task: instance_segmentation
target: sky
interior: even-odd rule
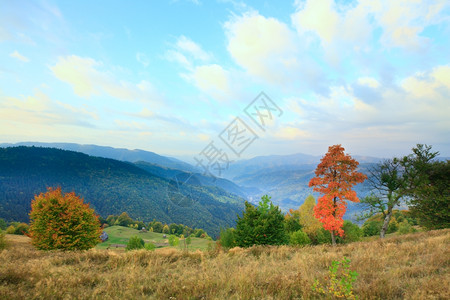
[[[301,153],[323,155],[331,145],[342,144],[348,153],[380,157],[406,155],[418,143],[429,144],[443,156],[450,156],[450,2],[446,0],[364,0],[358,1],[330,0],[282,1],[186,0],[158,1],[42,1],[0,0],[0,143],[31,142],[68,142],[144,150],[189,159],[205,153],[227,153],[230,160],[264,155]]]

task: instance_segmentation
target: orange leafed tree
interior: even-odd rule
[[[324,194],[318,200],[317,204],[314,208],[314,215],[319,221],[323,223],[324,229],[330,231],[333,245],[335,245],[335,234],[343,237],[343,217],[346,211],[346,200],[354,202],[359,202],[356,192],[352,190],[353,186],[364,181],[368,177],[357,170],[359,163],[349,155],[344,153],[344,148],[340,145],[329,146],[328,151],[322,159],[315,171],[316,176],[310,180],[309,185],[315,191]]]
[[[93,247],[100,242],[100,236],[101,232],[100,223],[97,216],[88,204],[83,203],[83,199],[77,196],[74,192],[63,194],[60,187],[56,189],[48,188],[48,192],[36,195],[31,205],[29,235],[32,239],[32,244],[39,249],[44,250],[52,250],[56,249],[69,250],[85,250]]]

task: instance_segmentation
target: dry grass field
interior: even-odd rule
[[[34,250],[25,236],[7,236],[9,247],[0,252],[0,299],[320,299],[320,295],[314,294],[311,287],[315,279],[325,282],[331,262],[346,257],[351,259],[350,269],[360,274],[354,284],[354,293],[361,299],[450,299],[450,275],[449,271],[450,253],[450,229],[399,236],[389,237],[384,240],[366,241],[333,247],[325,245],[301,248],[283,247],[255,247],[248,249],[234,248],[227,252],[219,250],[209,251],[184,252],[171,248],[160,249],[154,252],[143,250],[120,253],[112,251],[95,249],[83,252],[43,252]]]

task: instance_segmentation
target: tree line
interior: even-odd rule
[[[432,152],[431,146],[419,144],[412,149],[412,154],[403,157],[384,160],[370,169],[368,176],[358,171],[359,163],[346,153],[341,145],[331,146],[318,165],[315,171],[316,176],[310,180],[309,186],[321,194],[316,203],[311,195],[298,210],[291,210],[284,217],[279,208],[272,203],[269,196],[264,196],[256,207],[246,201],[243,216],[238,218],[236,228],[222,229],[219,241],[224,247],[262,245],[278,245],[285,244],[300,245],[325,243],[330,242],[334,245],[338,242],[348,242],[357,240],[363,235],[367,236],[379,234],[382,239],[388,233],[394,232],[407,233],[415,231],[413,225],[419,225],[426,230],[448,228],[450,223],[449,202],[450,160],[440,161],[436,159],[438,152]],[[360,200],[366,209],[360,219],[367,219],[362,228],[352,222],[342,220],[346,210],[346,201],[361,202],[353,188],[356,184],[363,182],[369,180],[370,195]],[[410,210],[405,213],[394,209],[406,204]]]

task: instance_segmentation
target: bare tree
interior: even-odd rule
[[[401,162],[398,159],[395,158],[391,159],[387,159],[369,169],[369,174],[367,182],[372,192],[371,195],[361,199],[361,203],[365,204],[368,209],[368,213],[364,216],[367,218],[377,213],[381,213],[383,217],[383,224],[380,233],[380,237],[384,238],[390,222],[394,208],[400,204],[401,200],[406,194],[405,186],[406,182]]]

